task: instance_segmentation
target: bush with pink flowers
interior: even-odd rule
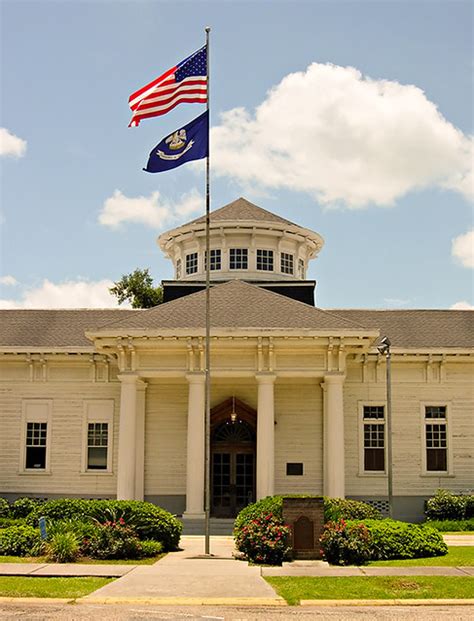
[[[290,550],[290,528],[284,524],[281,518],[269,513],[268,514],[258,517],[247,522],[240,528],[234,530],[236,549],[243,553],[246,559],[258,564],[281,565],[284,559],[288,557]]]
[[[338,522],[329,522],[325,525],[323,534],[320,539],[323,557],[328,562],[334,565],[358,565],[366,563],[371,557],[371,544],[372,540],[370,532],[363,523],[351,524],[341,518]]]

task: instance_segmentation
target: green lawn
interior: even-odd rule
[[[370,566],[453,566],[474,566],[474,546],[449,546],[447,555],[427,558],[403,559],[380,561],[372,561],[367,564]]]
[[[53,578],[45,577],[30,577],[0,576],[0,596],[7,597],[34,597],[57,598],[76,598],[84,596],[111,582],[111,579],[94,577]]]
[[[133,560],[134,559],[126,559],[122,560],[108,559],[104,560],[85,557],[81,557],[76,563],[81,564],[115,564],[148,565],[152,565],[167,554],[163,553],[155,557],[145,558]],[[35,557],[4,556],[0,556],[0,563],[49,563],[45,556]]]
[[[316,599],[453,599],[467,599],[473,597],[474,580],[470,577],[425,576],[409,577],[379,576],[374,577],[360,576],[356,577],[268,577],[264,579],[291,605],[297,605],[301,600]]]

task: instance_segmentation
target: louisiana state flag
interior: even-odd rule
[[[151,151],[147,165],[143,170],[147,172],[154,173],[170,170],[190,161],[201,159],[207,157],[208,153],[209,116],[207,110],[191,122],[167,136]]]

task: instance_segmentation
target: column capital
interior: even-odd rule
[[[255,374],[256,381],[260,384],[272,384],[275,382],[276,378],[276,374],[272,373],[261,372]]]
[[[186,378],[189,384],[197,384],[204,383],[205,381],[205,376],[206,378],[205,372],[191,372],[186,374]]]
[[[324,388],[324,384],[343,384],[345,379],[345,374],[343,373],[329,373],[325,375],[324,374],[323,381],[321,384]]]
[[[138,375],[136,374],[123,373],[116,376],[119,379],[121,383],[128,384],[132,384],[137,383],[140,379]]]

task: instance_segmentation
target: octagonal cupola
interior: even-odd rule
[[[224,281],[235,279],[258,281],[286,281],[305,280],[309,260],[315,258],[323,246],[324,242],[320,235],[259,207],[243,198],[240,198],[210,214],[210,268],[212,281]],[[173,262],[176,281],[202,281],[205,277],[205,215],[184,225],[163,233],[158,239],[159,246]]]

